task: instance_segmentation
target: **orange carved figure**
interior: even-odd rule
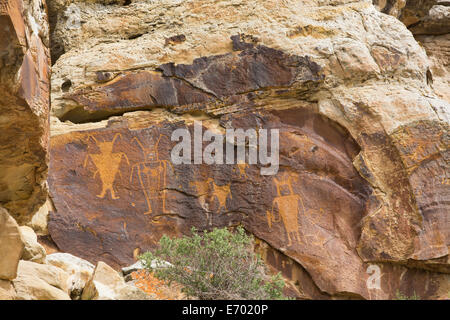
[[[219,206],[217,210],[218,213],[220,213],[222,208],[227,211],[226,204],[226,200],[227,200],[229,196],[231,200],[232,198],[231,190],[230,187],[231,183],[227,184],[228,185],[220,186],[216,185],[213,179],[210,177],[207,181],[208,183],[212,183],[212,199],[216,198],[218,202]]]
[[[209,183],[206,181],[192,181],[191,183],[190,181],[190,186],[195,188],[196,190],[197,197],[201,206],[204,210],[208,210],[207,206],[206,206],[210,191]]]
[[[240,162],[236,164],[237,168],[239,172],[240,178],[242,178],[246,179],[248,177],[246,173],[246,169],[250,167],[249,166],[247,163],[243,162]]]
[[[280,179],[274,178],[273,180],[276,186],[277,192],[277,197],[274,198],[272,205],[272,210],[266,212],[269,228],[272,228],[272,223],[282,221],[286,231],[288,239],[288,246],[292,245],[294,240],[301,242],[299,231],[299,225],[298,216],[300,208],[304,211],[303,201],[301,197],[293,192],[292,180],[297,180],[299,175],[293,174],[286,174]],[[288,195],[283,195],[281,190],[284,186],[288,188]],[[278,208],[279,217],[275,219],[274,209]]]
[[[223,208],[226,212],[226,201],[228,197],[232,198],[231,190],[230,188],[231,182],[227,185],[221,186],[217,185],[212,178],[206,180],[196,181],[190,182],[190,186],[195,187],[198,200],[205,213],[207,224],[212,225],[212,218],[211,213],[209,208],[211,203],[216,199],[218,204],[216,213],[221,213]]]
[[[95,166],[96,170],[93,177],[95,178],[98,173],[100,178],[102,185],[101,193],[96,197],[104,198],[107,192],[110,191],[112,199],[119,199],[114,190],[114,184],[116,176],[119,171],[119,169],[122,158],[125,158],[129,166],[129,160],[126,154],[122,152],[113,152],[114,145],[117,138],[121,137],[121,133],[117,133],[114,137],[112,141],[106,142],[98,142],[95,137],[90,135],[89,138],[93,139],[100,150],[100,153],[96,154],[88,154],[85,159],[83,168],[86,168],[90,159]]]
[[[170,166],[174,172],[173,164],[168,160],[160,160],[159,155],[158,148],[162,135],[160,135],[156,143],[153,147],[147,148],[143,146],[140,140],[135,137],[132,141],[135,141],[140,147],[144,155],[145,159],[144,161],[133,165],[130,178],[130,182],[133,182],[134,173],[136,170],[140,185],[146,199],[148,210],[143,214],[147,215],[155,213],[156,208],[160,203],[162,206],[161,214],[167,214],[169,213],[166,208],[166,200],[167,168]],[[157,216],[153,216],[154,220]]]

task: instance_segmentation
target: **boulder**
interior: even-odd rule
[[[47,225],[48,223],[48,216],[49,212],[53,210],[52,204],[50,199],[49,198],[34,215],[28,225],[29,226],[34,230],[35,230],[38,235],[48,235]]]
[[[81,296],[81,294],[88,281],[91,277],[94,271],[95,266],[87,261],[67,253],[54,253],[47,256],[47,263],[56,267],[60,268],[66,272],[69,276],[69,289],[72,299],[75,299]]]
[[[136,271],[143,270],[144,268],[142,261],[138,261],[135,263],[127,267],[122,268],[122,274],[124,275],[128,275]],[[155,260],[151,262],[151,268],[153,269],[162,268],[166,268],[171,266],[173,265],[168,262],[164,261],[157,261]]]
[[[100,261],[97,265],[93,274],[83,291],[81,298],[83,300],[150,300],[150,296],[145,293],[141,290],[134,286],[126,284],[123,278],[113,269],[105,263]]]
[[[13,282],[17,295],[17,300],[70,300],[68,279],[69,281],[69,275],[61,269],[54,266],[35,263],[36,262],[25,261],[21,260],[19,264],[17,275]]]
[[[38,243],[38,239],[33,229],[27,226],[21,226],[20,229],[24,245],[24,249],[23,254],[21,259],[38,263],[45,263],[46,259],[46,252],[43,246]]]
[[[6,210],[0,207],[0,279],[10,280],[15,278],[17,273],[17,268],[24,249],[21,233],[19,227],[14,219],[10,216]]]
[[[135,263],[134,264],[127,267],[122,268],[122,274],[125,276],[129,275],[134,272],[140,270],[144,269],[144,267],[141,261],[139,261]]]

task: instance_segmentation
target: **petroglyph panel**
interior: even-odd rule
[[[53,45],[57,49],[52,82],[52,115],[79,125],[55,122],[53,134],[67,133],[52,139],[52,168],[62,168],[51,173],[50,186],[57,211],[50,215],[50,230],[59,247],[94,261],[104,260],[116,266],[131,263],[139,253],[153,246],[162,234],[182,235],[193,225],[200,229],[241,224],[277,252],[268,260],[288,278],[313,284],[309,295],[354,298],[395,298],[396,289],[409,296],[448,298],[448,180],[448,129],[441,123],[447,120],[448,104],[437,99],[432,91],[439,95],[436,68],[427,70],[429,63],[424,51],[400,22],[378,13],[368,2],[338,3],[334,6],[313,6],[297,1],[248,1],[225,1],[218,9],[216,1],[180,2],[181,26],[168,14],[173,8],[162,0],[157,7],[145,1],[135,1],[129,6],[109,6],[99,15],[98,4],[78,3],[85,22],[82,29],[67,28],[64,10],[53,9],[57,22]],[[261,166],[241,164],[235,165],[169,165],[168,154],[171,144],[167,138],[171,130],[191,125],[192,119],[202,119],[221,133],[225,128],[280,128],[280,166],[277,176],[260,176]],[[370,266],[380,271],[380,286],[367,286]],[[116,21],[105,28],[98,28],[99,17]],[[86,146],[77,155],[72,142]],[[109,144],[112,150],[100,151],[101,142]],[[141,21],[160,21],[156,27]],[[102,159],[110,159],[100,173]]]
[[[296,110],[297,125],[284,123],[283,116],[292,119],[292,110],[279,113],[259,112],[223,116],[222,120],[237,128],[247,129],[254,126],[255,119],[264,119],[266,128],[280,128],[280,172],[274,176],[260,176],[260,166],[243,163],[228,165],[185,164],[173,165],[170,160],[170,152],[175,143],[169,140],[174,129],[187,127],[193,133],[193,123],[174,122],[146,123],[145,127],[129,129],[127,120],[102,129],[74,132],[52,138],[51,174],[49,182],[57,211],[51,214],[49,227],[52,237],[61,249],[73,252],[95,261],[100,257],[117,266],[131,262],[136,247],[143,251],[153,246],[162,234],[184,234],[193,226],[204,229],[242,223],[248,229],[275,246],[296,251],[305,250],[313,235],[314,247],[321,247],[324,255],[338,247],[345,247],[340,238],[345,236],[347,242],[355,243],[358,233],[354,227],[362,216],[365,198],[371,192],[350,163],[358,148],[343,133],[341,150],[326,145],[310,125],[321,121],[321,117],[305,110]],[[337,234],[334,224],[339,224],[339,230],[350,231],[346,234]],[[67,232],[77,233],[77,237],[67,237]],[[90,247],[90,252],[85,252],[84,247]],[[310,123],[303,122],[310,117]],[[328,124],[330,130],[336,130]]]

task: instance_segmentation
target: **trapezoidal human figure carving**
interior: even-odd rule
[[[143,213],[146,215],[154,214],[153,219],[156,219],[159,215],[170,214],[166,207],[167,194],[166,190],[167,180],[167,168],[171,167],[173,173],[174,171],[172,164],[169,160],[161,160],[159,157],[158,147],[163,135],[161,134],[153,147],[146,148],[136,136],[131,140],[138,144],[144,155],[144,161],[138,163],[133,165],[130,177],[130,182],[133,182],[133,178],[137,171],[137,177],[142,191],[145,197],[147,206],[147,211]],[[159,207],[161,207],[160,213],[157,212]]]
[[[294,239],[297,243],[301,242],[299,231],[299,221],[298,216],[300,208],[305,211],[302,199],[300,196],[294,193],[292,185],[292,180],[298,180],[298,175],[294,173],[293,174],[285,173],[278,179],[273,177],[273,182],[275,183],[277,194],[272,203],[272,207],[271,211],[266,211],[267,220],[270,230],[272,227],[272,223],[282,222],[286,232],[288,240],[288,246],[292,245]],[[278,208],[279,217],[275,219],[274,208]],[[283,195],[282,189],[286,190],[287,187],[287,194]]]
[[[119,171],[120,163],[124,157],[130,166],[129,160],[126,154],[122,152],[113,152],[114,145],[117,138],[121,138],[121,134],[117,132],[112,141],[99,142],[93,135],[89,135],[88,139],[91,139],[95,141],[96,145],[100,150],[99,154],[88,153],[84,161],[83,167],[87,168],[90,159],[96,168],[93,176],[94,178],[99,174],[102,186],[102,191],[96,196],[103,199],[106,195],[107,191],[110,191],[112,200],[119,199],[114,190],[114,184],[116,176]]]

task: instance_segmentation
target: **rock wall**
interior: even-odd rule
[[[450,3],[445,0],[420,1],[414,0],[400,1],[373,1],[374,5],[382,12],[392,15],[400,19],[409,29],[413,34],[415,38],[424,48],[430,59],[430,69],[428,73],[428,82],[434,88],[437,95],[448,102],[450,99],[450,94],[448,88],[450,80],[449,65],[450,58],[449,53],[450,13]]]
[[[45,2],[38,0],[1,0],[0,5],[0,156],[0,206],[7,208],[14,217],[22,224],[30,221],[33,215],[45,201],[47,196],[46,179],[47,173],[49,129],[49,111],[50,107],[49,94],[50,79],[49,58],[49,38]]]
[[[52,41],[52,128],[49,185],[55,208],[50,214],[49,229],[52,238],[61,250],[83,257],[93,263],[102,260],[116,268],[132,263],[138,254],[153,247],[162,234],[179,235],[187,233],[192,226],[203,229],[241,224],[265,244],[261,248],[268,263],[290,279],[297,296],[309,298],[359,298],[372,299],[395,298],[397,292],[410,296],[415,293],[422,298],[447,298],[449,287],[449,146],[448,123],[449,104],[435,86],[435,73],[426,53],[403,24],[394,17],[381,13],[368,1],[199,1],[73,1],[49,0]],[[262,176],[258,165],[192,164],[174,165],[170,160],[170,153],[175,144],[170,138],[174,129],[188,129],[194,136],[195,120],[201,120],[204,128],[223,135],[228,128],[280,129],[280,168],[276,176]],[[381,278],[379,287],[367,284],[378,274]]]
[[[431,62],[432,85],[439,96],[448,102],[450,101],[450,92],[449,88],[450,78],[450,67],[449,63],[450,59],[450,7],[448,2],[441,1],[430,9],[429,13],[418,23],[410,28],[416,39],[426,50]]]

